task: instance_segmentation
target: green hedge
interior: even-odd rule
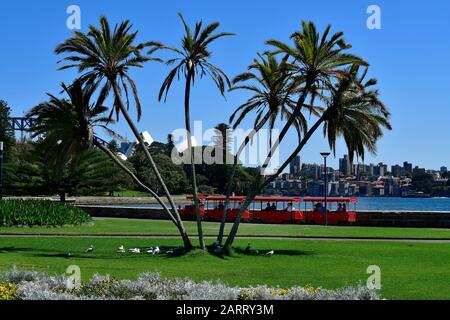
[[[0,202],[0,226],[4,227],[19,226],[51,226],[78,225],[86,223],[91,221],[90,216],[82,210],[71,205],[47,200],[4,200]]]

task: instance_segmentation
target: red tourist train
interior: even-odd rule
[[[327,215],[325,214],[324,205],[325,199],[320,197],[307,197],[303,198],[305,211],[300,209],[301,198],[293,197],[256,196],[248,210],[244,211],[241,220],[245,222],[275,224],[308,224],[327,225],[353,225],[356,221],[356,204],[358,199],[354,197],[346,198],[327,198]],[[200,214],[203,220],[217,222],[221,222],[226,196],[209,196],[199,195],[200,209]],[[226,221],[231,222],[235,221],[240,209],[241,204],[245,201],[246,196],[231,196],[229,208],[227,211]],[[193,204],[189,204],[180,210],[183,219],[188,220],[195,220],[195,212]],[[193,197],[188,195],[187,200],[192,202]],[[352,204],[353,210],[349,209]],[[312,210],[307,210],[309,206]]]
[[[303,223],[303,215],[299,208],[300,198],[284,197],[256,196],[252,204],[252,208],[251,212],[252,216],[252,222],[259,223],[277,224],[292,223]]]
[[[325,197],[305,197],[303,201],[305,205],[305,209],[303,212],[305,224],[332,225],[353,225],[356,221],[356,204],[359,200],[355,197],[346,198],[336,197],[327,197],[327,216],[325,213]],[[308,205],[312,209],[308,211]],[[350,208],[351,205],[354,208]]]

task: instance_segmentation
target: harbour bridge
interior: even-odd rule
[[[35,118],[27,117],[10,117],[9,120],[9,124],[11,128],[14,132],[20,132],[21,138],[23,139],[25,135],[25,134],[30,133],[29,132],[33,125],[36,120]],[[96,137],[100,143],[101,143],[106,146],[109,143],[104,140],[98,137]]]

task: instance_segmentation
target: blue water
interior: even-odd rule
[[[450,211],[450,198],[380,198],[374,198],[370,197],[368,198],[359,198],[359,202],[357,204],[357,209],[363,210],[388,211],[394,210],[405,211]]]
[[[400,211],[446,211],[450,212],[450,198],[427,198],[423,199],[415,198],[376,198],[370,197],[368,198],[359,198],[359,202],[355,205],[357,210],[389,211],[395,210]],[[160,208],[159,204],[125,204],[123,205],[114,205],[110,207],[118,206],[138,208]],[[303,202],[299,207],[304,210],[305,205]],[[353,210],[353,204],[350,204],[349,208]],[[283,204],[279,204],[280,208]],[[255,208],[259,209],[259,205]]]

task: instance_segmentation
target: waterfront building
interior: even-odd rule
[[[298,177],[300,173],[301,169],[301,159],[299,155],[298,154],[290,163],[290,172],[289,172],[292,177]]]
[[[344,176],[348,176],[352,175],[352,165],[351,163],[348,155],[344,155],[344,157],[340,159],[339,160],[339,170]]]
[[[396,177],[400,177],[405,176],[405,172],[404,167],[403,167],[399,165],[394,165],[392,166],[391,167],[391,172],[392,176]]]
[[[412,174],[413,170],[413,166],[412,163],[408,163],[406,160],[403,164],[403,167],[405,174],[410,173],[408,174]]]

